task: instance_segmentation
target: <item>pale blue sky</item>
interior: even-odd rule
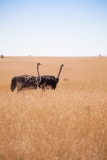
[[[28,55],[37,56],[92,56],[96,56],[100,54],[106,56],[107,56],[107,0],[0,0],[0,55],[2,54],[5,56],[30,56]]]

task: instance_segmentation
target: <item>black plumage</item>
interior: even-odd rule
[[[29,75],[24,74],[26,75],[15,76],[12,78],[10,88],[12,92],[16,89],[14,88],[17,88],[17,92],[19,92],[19,91],[27,89],[27,90],[32,89],[37,89],[39,84],[41,80],[41,77],[39,73],[39,65],[42,65],[39,63],[37,63],[37,67],[38,77],[33,76]]]
[[[57,78],[53,76],[49,75],[47,75],[41,76],[41,82],[39,84],[39,88],[42,88],[42,91],[45,91],[47,89],[54,89],[55,90],[57,85],[59,81],[59,77],[62,70],[62,68],[64,65],[65,64],[61,64]]]

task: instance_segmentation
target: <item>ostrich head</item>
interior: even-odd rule
[[[61,64],[61,67],[65,66],[65,64]]]
[[[37,66],[41,65],[41,63],[37,63]]]

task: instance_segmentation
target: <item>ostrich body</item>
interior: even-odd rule
[[[58,74],[57,78],[53,76],[49,75],[47,75],[41,76],[41,82],[39,84],[39,88],[42,88],[42,91],[45,91],[47,89],[54,89],[55,90],[57,85],[59,81],[59,77],[62,70],[62,68],[64,65],[65,64],[61,64]]]
[[[13,77],[11,81],[11,85],[10,88],[12,92],[16,89],[14,88],[17,88],[17,92],[21,92],[19,91],[24,90],[37,89],[40,82],[41,81],[41,77],[39,73],[39,65],[42,65],[39,63],[37,63],[37,69],[38,77],[33,76],[29,75],[25,75],[27,74]]]

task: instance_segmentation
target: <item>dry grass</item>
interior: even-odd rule
[[[0,60],[0,71],[1,75],[0,80],[0,160],[107,160],[107,57],[81,58],[66,58],[44,57],[7,57]],[[59,83],[55,91],[51,90],[46,91],[46,93],[42,95],[40,90],[34,90],[22,92],[18,95],[16,91],[12,93],[10,90],[10,83],[12,76],[17,75],[25,74],[37,75],[36,71],[36,63],[40,61],[43,65],[40,68],[40,74],[51,74],[57,76],[58,69],[61,63],[65,63],[66,65],[63,69],[60,79]]]

